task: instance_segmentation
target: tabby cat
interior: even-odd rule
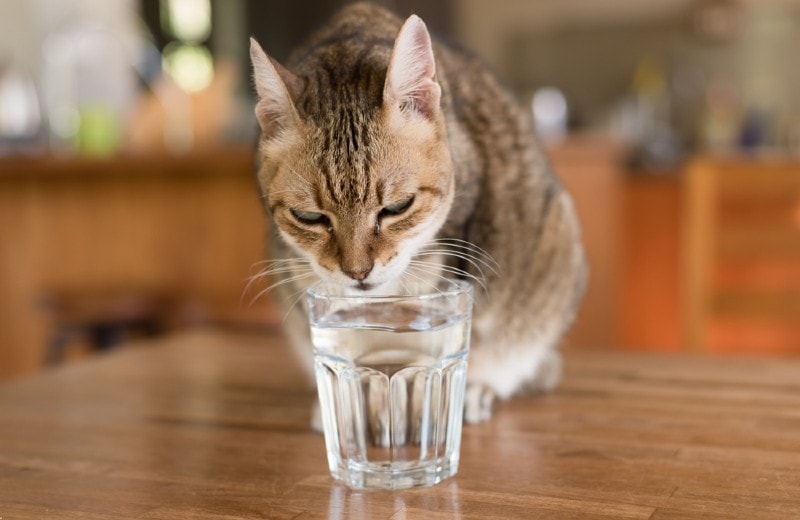
[[[257,177],[267,211],[272,219],[271,259],[263,273],[277,277],[277,299],[287,307],[286,329],[311,376],[311,349],[301,290],[320,278],[356,292],[391,292],[401,289],[403,281],[448,274],[469,278],[481,285],[476,294],[464,420],[475,422],[489,419],[494,401],[522,392],[550,390],[558,383],[562,367],[557,343],[573,319],[584,289],[587,272],[578,223],[571,199],[555,177],[534,135],[532,116],[474,57],[432,40],[421,18],[413,15],[404,21],[379,6],[364,3],[346,6],[290,58],[286,68],[266,55],[256,41],[251,39],[251,56],[258,99],[255,111],[261,130],[257,156]]]

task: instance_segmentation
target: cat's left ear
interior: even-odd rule
[[[424,23],[418,16],[412,15],[405,22],[399,32],[392,51],[384,87],[384,104],[394,109],[398,109],[402,112],[417,114],[432,120],[440,108],[441,89],[436,79],[436,69],[430,36]]]
[[[250,43],[250,52],[253,69],[254,80],[259,100],[256,106],[256,116],[264,134],[269,137],[275,137],[283,131],[296,126],[299,122],[299,117],[294,105],[294,100],[302,90],[303,86],[302,80],[269,57],[252,37]]]

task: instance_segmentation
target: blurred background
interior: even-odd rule
[[[259,280],[247,287],[266,251],[266,227],[253,178],[252,148],[256,134],[247,50],[251,34],[279,61],[344,2],[313,0],[1,0],[0,5],[0,381],[79,359],[136,338],[161,335],[196,326],[276,331],[282,318]],[[531,110],[558,174],[573,193],[584,228],[593,277],[576,325],[564,342],[572,347],[650,350],[718,355],[798,356],[800,348],[800,0],[497,0],[379,1],[404,16],[417,12],[434,32],[473,50],[517,93],[525,110]]]

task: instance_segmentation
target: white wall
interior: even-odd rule
[[[460,40],[494,67],[504,62],[505,38],[509,33],[541,32],[567,24],[589,24],[658,18],[678,12],[687,8],[694,0],[479,0],[455,0],[456,16],[455,26]]]
[[[25,69],[30,73],[38,76],[41,63],[42,45],[46,38],[69,23],[77,21],[97,23],[119,37],[131,39],[136,30],[135,13],[139,3],[135,0],[0,0],[0,64],[9,63],[16,67]]]
[[[7,64],[16,67],[26,69],[29,73],[33,73],[37,65],[37,59],[39,52],[39,42],[40,38],[35,17],[35,2],[24,0],[1,0],[0,5],[0,66]]]
[[[495,67],[505,61],[503,55],[508,34],[527,32],[543,32],[565,25],[615,23],[650,20],[665,17],[686,11],[699,0],[478,0],[453,0],[456,14],[455,27],[459,40]],[[800,9],[800,0],[739,0],[745,12],[770,10]]]

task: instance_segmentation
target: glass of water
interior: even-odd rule
[[[307,293],[316,375],[329,468],[333,477],[354,488],[398,489],[432,485],[456,474],[458,468],[472,307],[472,286],[466,281],[446,280],[437,285],[409,286],[407,294],[384,296],[342,295],[321,285],[313,286]]]

